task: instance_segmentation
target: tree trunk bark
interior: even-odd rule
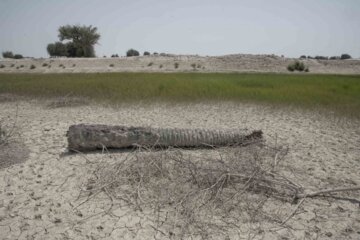
[[[216,147],[220,146],[241,145],[249,144],[262,139],[262,131],[249,131],[245,130],[229,131],[213,131],[198,129],[163,129],[136,127],[115,126],[101,125],[91,125],[80,124],[78,125],[71,125],[67,133],[68,143],[68,147],[70,151],[77,151],[101,149],[104,147],[109,148],[126,148],[134,146],[163,147],[167,147],[171,146],[176,147],[207,147],[212,146]]]

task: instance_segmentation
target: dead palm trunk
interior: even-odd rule
[[[126,148],[134,146],[163,147],[167,147],[171,146],[176,147],[199,147],[239,145],[248,144],[262,139],[262,131],[248,131],[246,130],[228,131],[193,129],[163,129],[136,127],[115,126],[101,125],[91,125],[79,124],[79,125],[71,125],[67,133],[69,151],[75,151],[92,150],[105,148]]]

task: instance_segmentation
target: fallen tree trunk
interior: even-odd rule
[[[213,131],[198,129],[163,129],[136,127],[115,126],[101,125],[90,125],[81,124],[70,126],[67,133],[68,143],[68,147],[70,151],[77,151],[101,149],[105,147],[108,148],[126,148],[134,146],[163,147],[167,147],[171,146],[176,147],[199,147],[239,145],[245,145],[262,139],[262,131],[249,131],[245,130],[231,131]]]

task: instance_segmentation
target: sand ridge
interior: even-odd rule
[[[287,58],[274,55],[261,55],[239,54],[220,56],[175,55],[168,54],[158,55],[132,57],[108,58],[44,58],[36,59],[28,58],[19,60],[5,59],[0,59],[0,64],[5,66],[0,68],[0,72],[9,73],[79,73],[83,72],[87,73],[98,72],[262,72],[289,73],[286,67],[297,59]],[[302,60],[309,68],[311,73],[332,74],[360,74],[360,60],[323,60],[308,59]],[[178,63],[178,67],[174,66]],[[34,68],[30,68],[33,64]]]

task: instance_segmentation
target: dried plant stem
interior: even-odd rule
[[[284,220],[282,221],[280,225],[282,226],[283,225],[288,221],[294,216],[301,205],[302,205],[306,198],[303,198],[297,205],[290,215]]]
[[[334,193],[336,192],[353,191],[360,191],[360,186],[356,186],[358,187],[339,188],[331,189],[322,190],[309,193],[296,195],[298,199],[303,198],[309,198],[318,196],[324,194]]]

